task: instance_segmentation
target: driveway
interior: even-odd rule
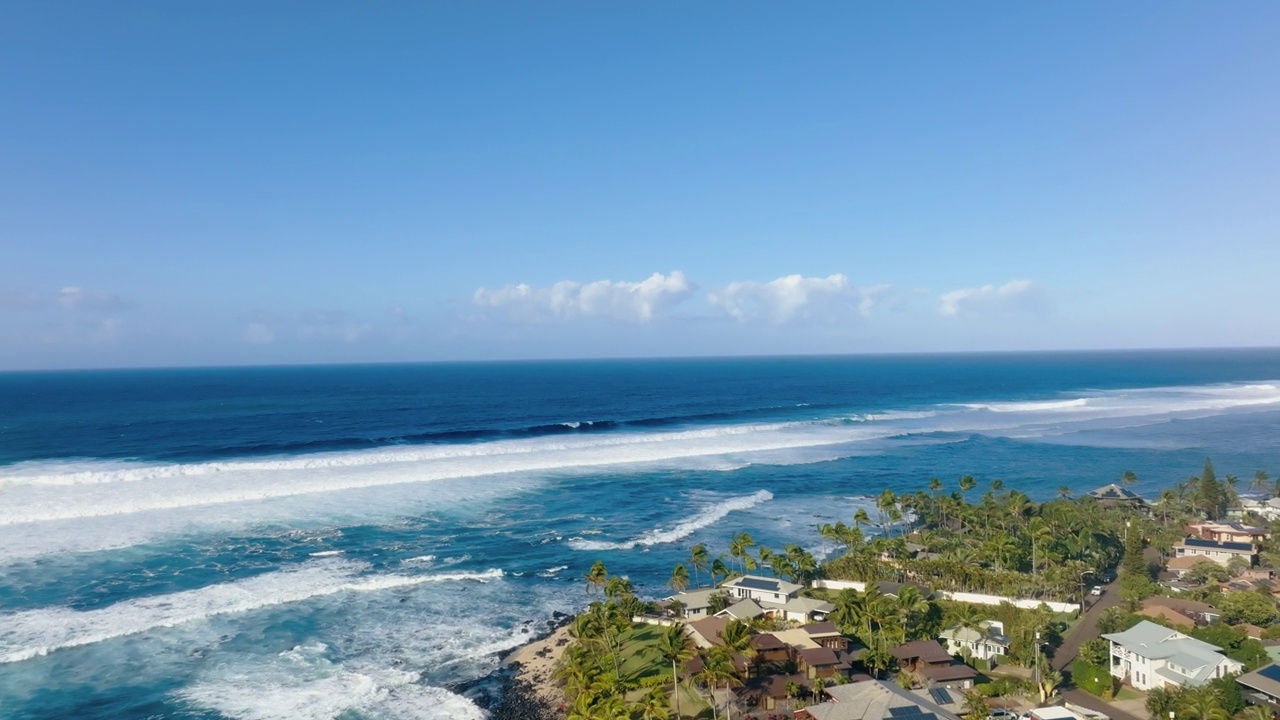
[[[1098,621],[1105,610],[1120,603],[1118,580],[1104,586],[1104,594],[1098,598],[1086,596],[1086,611],[1084,615],[1056,650],[1051,664],[1054,669],[1061,671],[1068,668],[1077,655],[1081,646],[1087,641],[1099,637]],[[1094,601],[1092,605],[1088,605],[1089,599]]]

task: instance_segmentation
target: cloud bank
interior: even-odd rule
[[[678,270],[666,275],[657,272],[640,282],[601,280],[583,284],[572,281],[561,281],[548,288],[536,288],[526,284],[511,285],[495,290],[480,288],[473,293],[472,302],[479,307],[503,312],[514,319],[526,322],[543,322],[554,319],[599,318],[628,323],[647,323],[670,312],[675,306],[692,296],[697,288]]]
[[[781,324],[804,320],[826,322],[834,322],[870,315],[878,296],[888,290],[888,286],[877,286],[867,289],[854,287],[843,274],[834,274],[824,278],[797,275],[784,276],[765,283],[753,281],[734,282],[718,292],[709,295],[710,302],[729,316],[743,322],[763,322]]]
[[[958,317],[993,312],[1003,312],[1032,309],[1042,304],[1042,298],[1038,287],[1029,280],[1013,280],[999,287],[990,284],[979,287],[958,289],[939,296],[939,314],[948,317]]]

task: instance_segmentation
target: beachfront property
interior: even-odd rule
[[[1184,529],[1188,537],[1197,537],[1219,543],[1240,543],[1253,544],[1270,539],[1271,533],[1265,528],[1249,526],[1234,522],[1228,523],[1208,521],[1201,521],[1186,525]]]
[[[1116,484],[1112,483],[1089,492],[1087,496],[1094,499],[1104,506],[1109,507],[1127,506],[1145,510],[1149,509],[1148,503],[1137,494]]]
[[[995,620],[984,620],[977,628],[955,625],[940,632],[940,639],[945,640],[947,651],[953,655],[964,655],[983,660],[990,660],[1007,655],[1011,641],[1004,633],[1003,623]]]
[[[963,690],[972,689],[979,674],[973,668],[958,661],[936,640],[915,640],[890,649],[889,653],[896,659],[900,668],[904,671],[919,677],[922,682],[930,687],[941,687]]]
[[[958,716],[936,704],[890,683],[877,680],[835,686],[826,690],[829,701],[806,707],[795,712],[795,718],[803,720],[959,720]]]
[[[715,596],[726,595],[730,604],[715,615],[731,619],[748,620],[763,616],[799,623],[824,620],[835,607],[830,603],[819,599],[800,596],[802,585],[774,578],[748,575],[734,578],[715,588],[705,588],[681,592],[666,599],[667,604],[677,600],[682,606],[682,615],[690,620],[710,616]]]
[[[1101,637],[1110,641],[1111,675],[1141,691],[1160,688],[1200,686],[1213,679],[1243,671],[1243,664],[1222,654],[1221,648],[1148,621],[1142,621],[1125,632],[1105,634]]]
[[[1280,708],[1280,664],[1272,663],[1254,671],[1240,675],[1235,681],[1244,687],[1249,700],[1256,704]]]
[[[1225,567],[1235,558],[1240,558],[1250,566],[1256,564],[1258,552],[1257,546],[1251,543],[1229,542],[1218,542],[1196,537],[1188,537],[1172,547],[1176,558],[1208,559]]]

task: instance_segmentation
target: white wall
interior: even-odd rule
[[[1075,612],[1079,610],[1079,604],[1029,599],[1018,599],[1001,596],[973,593],[940,591],[936,594],[942,598],[962,602],[984,605],[998,605],[1008,602],[1020,608],[1029,609],[1037,608],[1042,604],[1047,606],[1055,612]],[[867,583],[856,581],[847,581],[819,579],[814,582],[815,587],[834,590],[852,589],[860,592],[865,589]]]

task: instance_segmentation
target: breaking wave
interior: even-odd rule
[[[50,607],[0,615],[0,663],[18,662],[59,650],[201,621],[220,616],[245,613],[275,606],[343,593],[364,593],[411,587],[428,583],[473,581],[484,582],[503,578],[503,570],[495,569],[477,573],[459,572],[425,575],[360,575],[370,567],[364,563],[326,559],[304,563],[299,566],[242,580],[157,596],[133,598],[99,609],[79,611],[64,607]]]
[[[575,538],[568,543],[574,550],[594,551],[619,549],[624,550],[642,546],[649,546],[676,542],[694,533],[719,521],[734,511],[746,510],[773,499],[773,494],[767,490],[761,490],[749,495],[736,497],[706,507],[702,512],[681,521],[670,529],[654,529],[628,541],[618,542],[592,541]]]

